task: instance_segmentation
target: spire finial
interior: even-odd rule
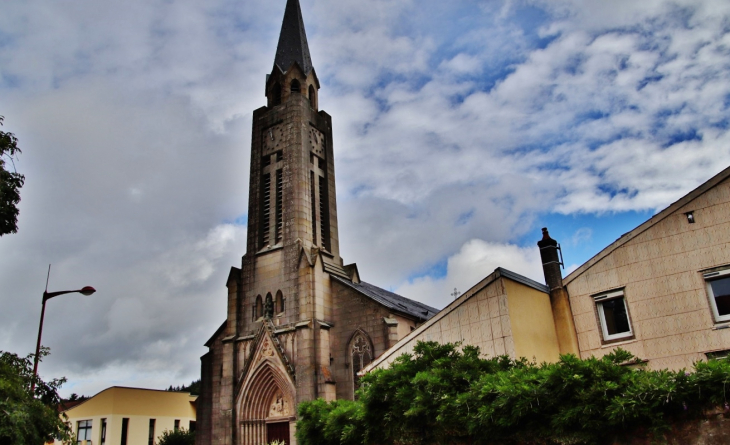
[[[298,0],[287,0],[284,16],[275,59],[275,65],[283,72],[287,72],[295,61],[303,71],[305,76],[313,69],[299,2]]]

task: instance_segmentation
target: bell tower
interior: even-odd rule
[[[279,440],[295,445],[294,428],[298,403],[315,399],[353,398],[359,369],[436,310],[361,281],[355,264],[344,265],[339,249],[332,124],[330,115],[319,109],[319,81],[311,60],[299,0],[287,0],[274,63],[263,87],[267,105],[253,111],[246,252],[239,268],[231,267],[227,282],[227,319],[206,343],[209,350],[201,359],[201,394],[199,400],[196,442],[201,445],[254,445]]]
[[[267,106],[254,111],[249,204],[249,232],[247,252],[263,253],[298,242],[304,247],[315,247],[339,260],[339,249],[336,210],[331,116],[318,109],[318,92],[320,84],[311,60],[299,3],[295,0],[288,0],[285,12],[273,68],[266,80],[265,91]]]

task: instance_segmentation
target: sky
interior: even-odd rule
[[[332,115],[341,255],[347,263],[356,262],[363,280],[440,308],[500,266],[544,283],[536,244],[545,225],[561,244],[567,273],[624,234],[730,165],[730,3],[725,0],[502,0],[477,1],[387,0],[300,0],[314,67],[321,82],[320,107]],[[42,378],[68,377],[61,394],[93,394],[111,385],[162,388],[197,380],[205,342],[226,317],[226,277],[245,252],[252,110],[265,105],[264,78],[271,71],[286,0],[127,0],[123,2],[7,0],[0,16],[0,114],[6,118],[2,130],[16,134],[22,151],[13,164],[27,178],[21,194],[19,232],[0,237],[0,349],[23,355],[33,352],[49,263],[49,291],[96,287],[95,295],[66,294],[47,303],[43,342],[52,352],[38,367]]]

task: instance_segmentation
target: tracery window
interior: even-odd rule
[[[363,332],[358,332],[353,338],[351,344],[351,359],[353,376],[354,390],[355,392],[359,387],[360,376],[359,378],[358,373],[360,371],[371,362],[373,357],[371,345],[369,340]]]

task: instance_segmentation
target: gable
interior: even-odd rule
[[[642,236],[647,237],[652,237],[651,231],[660,230],[656,227],[671,217],[680,215],[684,217],[683,212],[693,210],[693,204],[704,204],[699,202],[706,198],[708,193],[719,192],[726,195],[727,190],[721,191],[717,190],[717,186],[723,186],[726,190],[730,176],[730,166],[718,174],[672,204],[643,223],[634,229],[626,233],[613,243],[608,246],[585,263],[564,278],[563,282],[566,286],[571,282],[618,249]]]

